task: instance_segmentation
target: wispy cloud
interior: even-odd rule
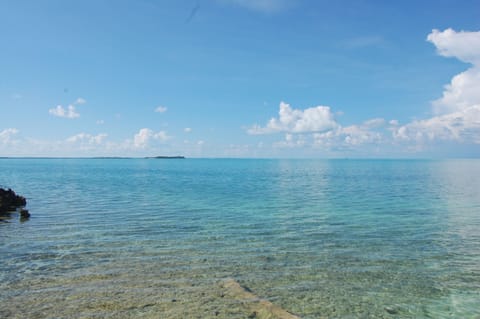
[[[168,109],[167,107],[163,106],[159,106],[157,107],[156,107],[154,111],[158,113],[163,113],[167,111]]]
[[[86,100],[80,97],[76,99],[74,103],[76,105],[81,105],[86,103]]]
[[[342,46],[349,49],[357,49],[369,47],[376,47],[380,46],[385,45],[386,42],[384,38],[380,36],[376,35],[372,35],[370,36],[362,36],[349,39],[341,43]]]
[[[8,128],[1,131],[0,132],[0,144],[7,145],[5,144],[9,144],[13,142],[13,137],[19,133],[19,130],[15,128]]]
[[[281,12],[289,8],[295,4],[296,0],[216,0],[222,3],[236,6],[259,12],[268,13],[276,13]]]
[[[385,132],[386,121],[382,119],[377,118],[375,119],[368,120],[361,124],[352,125],[344,127],[340,126],[333,130],[322,133],[313,133],[314,145],[330,149],[334,148],[349,149],[356,148],[360,146],[382,143],[388,143],[388,137],[386,137]]]
[[[111,147],[112,143],[107,143],[106,138],[107,140],[108,134],[102,133],[95,135],[87,133],[80,133],[66,139],[64,142],[62,140],[61,144],[65,150],[74,150],[84,152],[90,152],[100,154],[107,149],[113,150]]]

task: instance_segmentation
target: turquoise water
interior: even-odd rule
[[[0,225],[0,318],[248,318],[249,311],[242,302],[224,296],[218,282],[232,277],[262,298],[304,318],[480,318],[480,160],[411,161],[406,160],[276,160],[189,159],[181,160],[125,159],[1,159],[0,164],[0,185],[10,187],[27,198],[32,217],[22,223],[15,214]]]

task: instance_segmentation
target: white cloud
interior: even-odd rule
[[[480,143],[480,104],[465,108],[462,110],[424,120],[417,120],[397,128],[393,132],[394,138],[401,141],[414,141],[420,143],[436,140],[454,140],[467,143]]]
[[[158,113],[163,113],[167,111],[167,107],[162,106],[158,106],[154,111]]]
[[[467,32],[463,31],[457,32],[451,29],[447,29],[444,31],[434,30],[428,35],[427,40],[435,45],[439,54],[446,57],[454,57],[464,62],[472,64],[471,68],[453,77],[450,84],[446,85],[442,97],[432,103],[436,114],[444,114],[461,110],[464,108],[480,103],[480,32]]]
[[[471,65],[467,70],[454,76],[449,84],[445,86],[442,97],[432,102],[433,116],[429,118],[415,120],[403,125],[396,120],[387,121],[381,118],[370,119],[360,124],[356,124],[344,127],[336,122],[330,108],[325,106],[320,106],[303,110],[292,109],[288,104],[281,102],[278,118],[273,118],[264,126],[255,125],[248,130],[248,134],[262,134],[282,132],[286,133],[284,140],[274,143],[273,147],[294,147],[313,146],[328,150],[341,151],[356,150],[363,151],[394,148],[400,145],[406,146],[405,151],[427,149],[422,146],[427,144],[440,146],[444,142],[453,142],[467,145],[472,144],[480,144],[480,32],[457,32],[451,29],[443,31],[434,30],[428,35],[427,40],[435,45],[439,54],[446,57],[454,57]]]
[[[76,105],[81,105],[86,103],[86,100],[80,97],[73,103]]]
[[[386,123],[385,119],[381,118],[376,118],[368,120],[363,123],[363,126],[369,128],[375,128],[384,126]]]
[[[467,143],[480,143],[480,32],[469,32],[463,31],[457,32],[451,29],[446,29],[445,31],[433,30],[426,39],[435,45],[439,54],[446,57],[455,57],[464,62],[472,64],[469,69],[453,77],[450,84],[446,85],[442,97],[432,103],[435,116],[424,120],[417,120],[397,128],[393,132],[393,137],[400,141],[415,141],[419,143],[436,140],[452,140]]]
[[[193,130],[191,128],[187,127],[188,128],[184,128],[184,132],[187,133],[189,133]]]
[[[103,120],[97,120],[96,123],[98,125],[102,125],[106,122]]]
[[[386,141],[383,133],[383,129],[386,125],[386,120],[379,118],[368,120],[360,125],[353,125],[345,127],[340,126],[333,130],[322,133],[313,133],[314,145],[323,147],[328,149],[340,147],[343,148],[350,148],[367,144],[377,144]]]
[[[272,145],[276,148],[292,148],[301,147],[305,146],[307,142],[304,135],[300,134],[296,134],[286,133],[283,141],[277,142]]]
[[[18,137],[19,130],[14,128],[8,128],[0,132],[0,155],[3,156],[129,156],[148,155],[143,152],[159,151],[158,145],[162,145],[161,151],[170,150],[170,145],[165,142],[171,138],[167,133],[163,131],[155,132],[149,129],[141,129],[132,138],[121,141],[112,141],[107,134],[103,133],[97,134],[92,134],[84,132],[66,138],[62,138],[57,140],[45,140],[26,137]]]
[[[1,131],[0,132],[0,143],[5,145],[13,142],[13,137],[19,133],[19,130],[15,128],[8,128]]]
[[[67,142],[72,143],[80,143],[94,145],[98,145],[102,144],[105,140],[107,136],[107,134],[101,133],[103,134],[93,135],[86,133],[80,133],[71,137],[67,138]]]
[[[446,57],[454,57],[464,62],[473,64],[478,66],[480,63],[480,31],[474,32],[461,31],[457,32],[450,28],[443,31],[435,29],[427,36],[427,40],[435,45],[439,54]]]
[[[165,131],[154,132],[153,130],[147,128],[143,128],[139,130],[139,132],[134,135],[133,144],[135,148],[144,148],[148,146],[150,141],[154,140],[163,142],[169,139],[170,138]]]
[[[450,84],[446,85],[443,94],[441,98],[433,102],[434,114],[445,114],[457,111],[480,102],[480,91],[479,87],[480,83],[480,64],[479,66],[475,66],[453,77]]]
[[[282,102],[281,101],[279,109],[279,117],[270,119],[270,121],[263,127],[255,125],[246,131],[250,134],[265,134],[281,132],[295,133],[316,132],[320,132],[330,130],[338,126],[334,118],[333,114],[328,106],[318,106],[302,110],[296,109],[292,109],[289,104]]]
[[[49,109],[49,113],[53,115],[53,116],[72,119],[80,117],[80,115],[77,111],[75,107],[77,105],[81,105],[86,103],[86,100],[80,97],[79,97],[72,103],[65,108],[61,105],[57,105],[57,107]]]
[[[73,118],[77,118],[81,115],[75,110],[75,105],[70,105],[66,108],[65,108],[61,105],[59,105],[55,108],[49,109],[49,113],[55,116],[59,117],[73,119]]]
[[[444,114],[461,110],[480,103],[480,65],[472,68],[453,77],[450,84],[446,85],[442,98],[439,99],[433,102],[433,105],[435,114]]]

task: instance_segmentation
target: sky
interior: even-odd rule
[[[0,0],[0,156],[68,157],[181,155],[192,157],[298,158],[480,158],[480,0],[394,1],[364,0],[315,1],[311,0],[110,0],[58,0]]]

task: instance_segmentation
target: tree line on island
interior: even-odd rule
[[[185,156],[155,156],[153,157],[144,157],[147,159],[185,159]]]

